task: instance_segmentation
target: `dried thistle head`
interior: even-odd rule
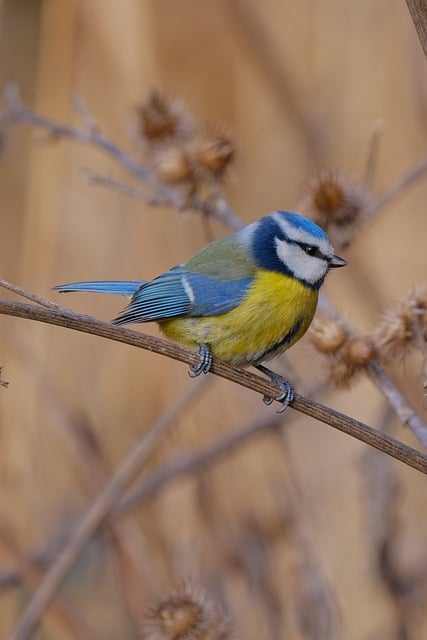
[[[332,354],[340,349],[348,338],[348,333],[343,325],[338,321],[329,317],[325,317],[321,318],[316,318],[313,322],[309,330],[308,336],[315,349],[324,354]]]
[[[332,385],[338,388],[348,388],[356,375],[365,369],[368,364],[375,356],[375,348],[370,337],[352,337],[342,322],[327,316],[316,319],[312,324],[308,335],[314,347],[326,357],[329,379]]]
[[[412,342],[413,337],[412,315],[404,303],[394,309],[388,310],[384,315],[382,320],[373,331],[373,339],[381,359],[385,362],[400,360],[406,353]]]
[[[372,341],[369,336],[359,336],[351,339],[346,346],[346,356],[353,365],[358,368],[363,368],[367,366],[372,359],[376,357],[376,350]]]
[[[202,172],[210,174],[214,179],[219,180],[223,178],[236,156],[236,146],[231,136],[223,132],[218,132],[214,133],[207,133],[195,139],[193,145],[194,163]]]
[[[158,146],[154,152],[153,163],[158,178],[163,182],[171,185],[190,184],[196,181],[196,175],[191,150],[184,145],[172,144],[164,144]]]
[[[334,245],[339,249],[348,245],[356,232],[365,221],[369,214],[372,197],[369,191],[363,185],[353,181],[341,172],[324,172],[309,182],[307,195],[302,206],[303,210],[318,224],[328,232]]]
[[[341,349],[332,356],[329,360],[329,381],[337,388],[349,388],[356,376],[365,370],[370,361],[374,358],[376,354],[375,349],[369,337],[356,337],[348,340]]]
[[[427,287],[423,287],[412,290],[405,300],[396,305],[393,309],[387,311],[373,332],[373,341],[381,359],[385,362],[395,361],[403,358],[411,347],[424,349],[427,338]]]
[[[186,139],[194,133],[195,127],[194,122],[192,117],[186,109],[183,103],[164,94],[156,90],[151,90],[145,101],[136,107],[136,111],[138,122],[138,132],[149,143],[154,144],[170,138]]]
[[[157,176],[161,181],[174,186],[187,185],[196,191],[203,184],[211,187],[213,182],[218,182],[224,177],[235,155],[235,147],[230,137],[223,135],[199,135],[193,140],[181,143],[174,140],[157,145],[153,152],[152,160]]]
[[[215,601],[208,597],[206,592],[189,584],[183,584],[181,588],[164,593],[144,617],[140,632],[141,640],[229,640],[231,633],[230,623]]]

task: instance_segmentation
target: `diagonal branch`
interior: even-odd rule
[[[47,309],[21,302],[15,302],[0,299],[0,314],[24,318],[55,325],[113,340],[160,354],[190,365],[198,364],[199,355],[177,344],[152,336],[97,320],[88,316],[74,313],[65,309],[58,310]],[[422,472],[427,474],[427,456],[408,446],[356,420],[296,393],[292,408],[352,436]],[[211,368],[212,373],[266,396],[274,397],[280,394],[275,384],[266,379],[242,369],[236,369],[220,361],[214,361]]]
[[[406,0],[407,5],[415,27],[417,31],[419,39],[425,55],[427,56],[427,0]]]

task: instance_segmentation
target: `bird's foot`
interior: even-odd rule
[[[192,365],[188,373],[190,377],[194,378],[198,376],[203,373],[206,374],[208,373],[212,364],[212,355],[208,344],[202,343],[199,349],[199,361],[196,365]]]
[[[290,383],[280,375],[273,371],[262,365],[254,365],[257,369],[269,377],[271,381],[275,382],[279,387],[282,393],[278,396],[273,398],[268,396],[263,396],[263,401],[266,405],[270,405],[274,401],[282,402],[282,406],[278,412],[279,413],[284,412],[295,396],[294,390]]]

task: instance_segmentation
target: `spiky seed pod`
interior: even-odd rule
[[[386,362],[395,361],[403,358],[410,347],[423,348],[427,338],[427,287],[412,290],[406,299],[385,313],[382,320],[373,331],[372,339],[381,359]]]
[[[336,248],[341,248],[348,245],[355,233],[366,220],[369,215],[372,197],[369,191],[362,185],[351,180],[341,172],[326,172],[321,174],[309,183],[307,195],[302,205],[303,211],[328,232]]]
[[[413,328],[412,315],[409,309],[404,305],[400,306],[402,307],[387,311],[383,319],[374,330],[373,335],[373,340],[381,359],[386,362],[399,360],[404,357],[413,339]]]
[[[231,636],[230,624],[216,603],[208,597],[205,591],[190,584],[185,584],[180,588],[164,593],[148,612],[143,621],[140,632],[141,640],[229,640]]]
[[[350,340],[346,346],[345,350],[346,352],[346,356],[351,363],[358,368],[363,368],[374,358],[376,354],[374,346],[369,337],[357,337]]]
[[[344,358],[338,357],[340,358],[331,358],[329,362],[329,380],[332,385],[338,389],[348,389],[357,371],[356,366],[350,361]]]
[[[340,349],[348,338],[347,330],[337,321],[331,318],[319,318],[314,320],[310,328],[308,335],[314,347],[320,352],[326,354],[334,353]]]
[[[137,106],[136,110],[138,121],[138,130],[141,136],[150,143],[157,143],[169,138],[187,139],[194,133],[195,127],[194,121],[191,115],[187,112],[185,107],[182,102],[172,99],[156,90],[152,90],[148,95],[147,99],[141,104]]]
[[[183,146],[177,145],[165,145],[159,146],[156,150],[153,158],[153,162],[158,178],[163,182],[173,185],[188,183],[193,183],[196,179],[193,160],[190,150]]]
[[[332,385],[338,388],[348,388],[356,375],[364,371],[366,367],[376,354],[375,349],[369,337],[357,337],[347,340],[339,350],[330,356],[328,360],[329,368],[329,379]]]
[[[209,172],[217,180],[221,179],[235,158],[236,148],[234,143],[230,136],[223,134],[215,134],[217,135],[202,136],[194,140],[194,154],[195,164],[202,168],[202,170]]]

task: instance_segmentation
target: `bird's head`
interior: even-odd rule
[[[248,226],[240,232],[242,241],[250,251],[258,266],[264,269],[283,273],[297,279],[312,289],[319,289],[329,269],[344,266],[347,262],[335,254],[330,239],[323,229],[306,217],[290,212],[276,211]]]

